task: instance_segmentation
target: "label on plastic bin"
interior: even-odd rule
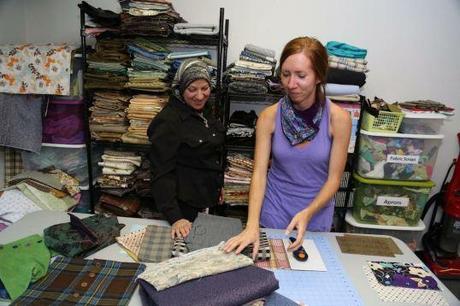
[[[382,196],[378,196],[377,199],[376,205],[381,206],[390,206],[403,207],[407,207],[409,204],[409,198],[405,197],[396,197]]]
[[[418,161],[420,157],[419,155],[404,155],[388,154],[387,157],[387,163],[407,164],[418,164]]]
[[[407,155],[398,155],[390,154],[388,155],[387,156],[387,162],[395,163],[408,164],[418,164],[419,162],[419,157],[421,156]]]

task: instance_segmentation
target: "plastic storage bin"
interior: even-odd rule
[[[359,103],[351,103],[339,101],[334,101],[334,103],[350,113],[352,121],[352,127],[351,136],[349,144],[348,151],[348,152],[353,154],[356,141],[357,134],[358,128],[358,124],[360,116],[360,107],[361,107]]]
[[[439,134],[443,123],[446,116],[442,114],[434,113],[417,113],[413,112],[405,111],[405,115],[402,121],[399,132],[402,133],[413,134],[435,135]]]
[[[405,180],[418,181],[426,181],[431,179],[438,151],[444,135],[430,135],[378,133],[360,130],[359,155],[357,169],[359,175],[366,178],[379,179]]]
[[[368,111],[364,111],[362,119],[362,128],[367,131],[393,133],[397,133],[401,124],[402,120],[404,116],[404,113],[398,112],[380,111],[377,117],[373,116]]]
[[[388,226],[380,225],[364,224],[358,223],[352,215],[351,212],[347,212],[345,217],[346,225],[346,232],[360,234],[385,235],[394,237],[399,239],[406,243],[412,251],[416,250],[418,241],[420,241],[422,235],[425,228],[425,224],[420,219],[416,225],[416,226],[409,227],[397,226]]]
[[[353,208],[353,216],[357,222],[370,224],[399,226],[416,226],[429,196],[431,188],[435,185],[432,181],[421,182],[409,181],[375,180],[366,179],[354,173],[353,176],[355,178],[356,188],[354,193]]]

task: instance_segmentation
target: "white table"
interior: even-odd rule
[[[328,241],[331,247],[336,253],[352,283],[358,292],[365,305],[380,306],[410,306],[406,303],[389,303],[380,301],[374,290],[369,285],[362,268],[365,263],[370,260],[375,261],[391,261],[420,263],[419,258],[409,249],[405,243],[398,239],[392,238],[404,254],[393,257],[385,257],[345,254],[341,252],[335,237],[342,233],[321,233]],[[40,211],[29,214],[0,233],[0,244],[8,243],[33,234],[43,234],[43,230],[47,227],[57,223],[70,222],[67,213],[59,212]],[[88,259],[96,258],[129,262],[133,262],[133,259],[120,247],[116,243],[88,257]],[[166,221],[119,217],[119,222],[126,225],[122,230],[122,234],[126,234],[140,226],[153,224],[156,225],[167,225]],[[442,282],[434,276],[438,283],[446,300],[451,306],[460,305],[460,301],[456,298]],[[141,305],[138,289],[137,287],[130,302],[129,306]],[[86,214],[76,214],[81,218],[87,216]]]

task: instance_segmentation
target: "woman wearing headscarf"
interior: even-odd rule
[[[221,161],[225,132],[224,128],[220,122],[210,115],[205,115],[203,111],[209,99],[211,92],[211,85],[210,76],[205,63],[199,60],[194,59],[184,61],[178,69],[173,84],[173,92],[167,105],[152,121],[148,129],[148,135],[151,142],[150,156],[152,177],[152,189],[156,206],[172,226],[171,233],[173,238],[178,236],[185,237],[190,233],[191,225],[198,213],[222,201],[223,171]]]

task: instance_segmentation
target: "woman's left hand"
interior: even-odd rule
[[[305,232],[308,224],[311,218],[311,216],[310,212],[308,208],[303,210],[295,215],[286,229],[285,235],[289,235],[295,228],[297,230],[297,234],[296,239],[293,243],[289,245],[288,250],[289,251],[295,250],[297,249],[302,245],[304,237]]]
[[[190,232],[192,225],[192,223],[186,219],[183,218],[178,220],[172,224],[171,229],[171,238],[173,239],[177,237],[180,237],[185,238]]]

